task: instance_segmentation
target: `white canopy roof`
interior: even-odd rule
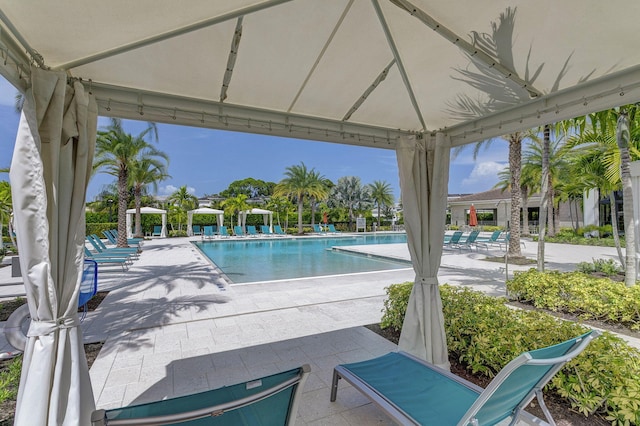
[[[217,216],[217,225],[222,226],[224,218],[224,211],[216,209],[205,207],[201,207],[187,212],[188,216],[187,227],[187,236],[193,236],[193,227],[192,229],[193,215],[196,214],[213,214]]]
[[[269,210],[261,209],[257,208],[253,208],[247,211],[243,211],[239,218],[239,224],[245,225],[247,215],[252,214],[259,214],[263,215],[263,222],[265,226],[269,226],[270,231],[273,231],[273,212]]]
[[[167,224],[166,226],[167,219],[166,214],[167,214],[166,210],[150,207],[140,207],[140,214],[162,214],[162,225],[160,237],[165,239],[167,235]],[[133,216],[136,212],[135,208],[125,210],[127,214],[126,219],[128,236],[130,239],[133,235],[132,228],[133,220]]]
[[[459,0],[453,3],[436,0],[241,0],[221,2],[190,0],[188,8],[171,0],[108,1],[91,0],[29,1],[0,0],[0,48],[9,55],[5,65],[0,60],[0,72],[17,86],[26,88],[31,54],[36,63],[65,71],[80,79],[97,98],[100,115],[269,134],[395,149],[399,134],[444,130],[452,145],[469,143],[546,123],[640,100],[640,56],[636,34],[640,2],[619,0],[604,2],[600,0],[541,0],[533,2]],[[450,112],[460,97],[490,101],[490,107],[463,115]],[[470,54],[496,90],[463,81],[475,68]],[[498,46],[484,36],[503,14],[505,24],[513,21],[513,31],[497,33]],[[511,7],[515,18],[505,12]]]

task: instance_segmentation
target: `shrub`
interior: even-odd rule
[[[185,230],[170,230],[169,233],[169,237],[187,237],[187,231]]]
[[[618,274],[623,272],[622,267],[617,262],[612,259],[593,259],[593,263],[586,262],[582,262],[578,263],[577,268],[578,271],[587,274],[598,272],[602,273],[608,276],[614,276]]]
[[[483,232],[492,232],[500,230],[503,230],[503,227],[490,225],[486,225],[488,226],[483,226],[482,229]]]
[[[86,223],[86,235],[96,234],[101,238],[103,238],[103,231],[111,229],[117,229],[118,225],[117,222],[114,223],[107,222],[103,223]]]
[[[579,272],[562,273],[555,271],[543,273],[531,269],[526,272],[516,272],[511,280],[507,282],[507,290],[510,295],[520,301],[531,304],[536,307],[575,314],[584,319],[595,319],[623,325],[635,330],[640,330],[640,286],[626,287],[624,283],[613,281],[607,278],[594,278]]]
[[[512,309],[505,305],[506,299],[491,297],[471,290],[442,285],[441,291],[448,347],[451,355],[457,358],[474,373],[492,377],[508,362],[522,352],[558,343],[586,332],[586,328],[576,323],[559,320],[546,313]],[[602,336],[591,343],[581,356],[567,364],[547,385],[547,389],[568,400],[573,408],[584,414],[602,413],[614,424],[640,424],[640,407],[638,403],[640,392],[640,352],[612,334],[605,332]],[[382,326],[401,327],[412,282],[388,286]]]

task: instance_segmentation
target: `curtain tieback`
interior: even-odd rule
[[[437,277],[417,277],[417,281],[421,283],[423,285],[439,285]]]
[[[27,335],[28,337],[45,336],[52,334],[57,331],[63,329],[78,327],[80,323],[78,316],[74,315],[73,317],[64,317],[54,320],[38,321],[32,320]]]

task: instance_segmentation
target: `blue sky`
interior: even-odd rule
[[[170,125],[160,124],[157,148],[169,154],[169,174],[173,177],[158,184],[158,195],[168,195],[180,186],[186,185],[197,196],[216,193],[226,189],[231,182],[249,177],[276,182],[282,180],[286,167],[303,163],[335,182],[342,176],[359,176],[364,185],[379,180],[389,182],[397,199],[400,195],[397,164],[394,151],[328,143]],[[495,140],[489,149],[482,150],[476,161],[472,158],[472,147],[468,147],[451,160],[449,184],[449,193],[474,193],[491,189],[497,181],[497,173],[507,165],[508,146],[506,142]],[[9,167],[13,150],[19,117],[14,108],[14,99],[17,91],[0,76],[0,168]],[[89,184],[87,200],[92,201],[105,185],[114,181],[112,176],[104,174],[96,174]],[[138,134],[146,127],[146,123],[125,120],[124,127],[129,133]],[[100,118],[98,125],[102,127],[108,123],[108,119]]]

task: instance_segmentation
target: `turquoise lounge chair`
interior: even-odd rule
[[[337,231],[333,223],[328,225],[328,231],[333,234],[339,234],[340,232],[341,231]]]
[[[162,234],[162,226],[160,225],[154,225],[152,235],[151,233],[152,238],[154,236],[158,236],[159,238]]]
[[[497,230],[492,233],[491,236],[487,237],[478,236],[476,239],[476,247],[480,246],[481,245],[485,247],[488,250],[489,245],[497,244],[497,240],[498,240],[502,232],[503,231]]]
[[[106,254],[114,254],[123,256],[127,255],[133,257],[137,259],[138,257],[139,250],[133,247],[123,248],[114,247],[109,249],[95,234],[93,234],[86,237],[87,241],[93,246],[97,253]]]
[[[536,397],[548,421],[555,425],[542,397],[542,389],[563,366],[582,352],[591,340],[599,335],[599,331],[592,331],[578,337],[552,346],[523,353],[505,366],[485,389],[479,387],[449,372],[403,352],[392,353],[364,362],[340,365],[335,368],[330,400],[336,401],[339,379],[343,378],[376,404],[388,415],[400,424],[431,425],[493,425],[511,416],[514,425],[519,417],[533,417],[522,410]]]
[[[84,264],[79,293],[78,309],[82,309],[82,314],[80,318],[80,322],[83,322],[86,316],[88,309],[87,305],[89,301],[97,293],[98,273],[98,266],[96,261],[91,259],[84,259]]]
[[[460,250],[463,248],[469,248],[469,250],[471,250],[476,241],[477,238],[480,232],[476,230],[471,232],[465,237],[461,237],[457,245]]]
[[[323,234],[324,232],[322,228],[319,224],[315,224],[311,225],[313,226],[314,233],[319,234]]]
[[[194,236],[198,236],[202,235],[202,231],[200,225],[193,225],[192,228],[192,235]]]
[[[131,261],[129,257],[117,257],[114,255],[103,255],[90,252],[85,246],[85,258],[87,259],[94,260],[98,264],[117,264],[121,266],[124,272],[126,271]]]
[[[443,243],[444,247],[457,247],[464,232],[460,231],[456,231],[451,235],[445,235],[444,241]]]
[[[245,425],[267,426],[278,425],[293,425],[297,416],[298,399],[310,370],[309,364],[301,367],[251,381],[191,395],[144,404],[107,410],[97,410],[92,413],[91,426],[183,424],[196,425],[228,426]]]
[[[117,245],[117,231],[115,230],[105,230],[107,231],[103,231],[103,233],[107,239],[108,239],[111,244]],[[143,243],[144,239],[136,238],[130,238],[132,239],[127,239],[127,244],[136,246],[141,247]]]
[[[270,226],[265,225],[261,225],[261,232],[263,236],[272,236],[274,235],[271,231],[269,227]]]
[[[234,231],[234,235],[237,237],[245,237],[246,235],[242,227],[237,225],[233,227]]]
[[[230,234],[229,234],[226,226],[220,226],[218,233],[218,235],[222,238],[229,238],[230,236]]]
[[[286,235],[286,234],[282,229],[280,225],[274,225],[274,233],[277,235]]]
[[[247,234],[251,237],[258,237],[259,235],[255,226],[251,225],[247,225]]]
[[[213,226],[204,226],[204,230],[202,236],[204,238],[211,239],[214,237],[214,233]]]

